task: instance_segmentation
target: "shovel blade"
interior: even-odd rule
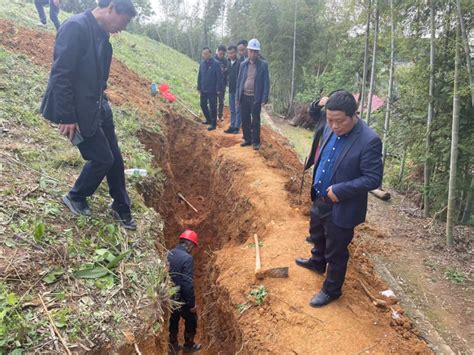
[[[280,267],[278,268],[274,268],[266,270],[265,271],[264,273],[265,277],[274,278],[288,278],[289,276],[289,268],[287,267]]]

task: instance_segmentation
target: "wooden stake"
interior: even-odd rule
[[[303,168],[303,171],[302,175],[300,188],[298,200],[298,204],[301,204],[301,197],[304,185],[305,172],[307,161],[307,159],[309,158],[305,157]]]
[[[198,213],[198,210],[184,197],[181,193],[177,193],[177,196],[183,201],[192,209],[197,213]]]
[[[254,234],[255,245],[256,255],[256,262],[255,273],[257,274],[260,272],[261,268],[261,261],[260,256],[259,243],[257,234]]]
[[[38,294],[38,296],[44,309],[49,320],[51,325],[56,333],[58,337],[66,351],[68,355],[73,355],[67,346],[65,341],[58,330],[46,306],[41,296],[41,295]]]

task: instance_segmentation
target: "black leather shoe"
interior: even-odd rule
[[[253,144],[253,150],[259,150],[260,148],[260,144]]]
[[[112,213],[114,217],[115,220],[119,222],[122,227],[129,230],[133,230],[133,231],[137,229],[137,226],[136,222],[132,216],[130,212],[119,212],[112,209]]]
[[[240,129],[238,128],[234,128],[232,132],[230,133],[235,134],[239,134],[240,133]]]
[[[211,123],[208,121],[201,121],[201,123],[205,125],[209,125]]]
[[[314,244],[314,243],[309,235],[308,237],[306,237],[305,241],[310,244]]]
[[[319,274],[324,274],[325,272],[325,268],[317,267],[311,259],[310,259],[299,258],[295,259],[295,262],[298,266],[306,268],[310,270]]]
[[[224,130],[224,133],[228,134],[232,134],[234,132],[234,128],[232,127],[230,127],[226,130]]]
[[[331,296],[322,291],[318,292],[320,293],[315,294],[309,303],[311,307],[319,308],[324,306],[339,298],[341,296]]]
[[[186,353],[192,353],[200,351],[202,349],[202,345],[198,343],[194,343],[193,345],[189,345],[185,344],[183,346],[183,352]]]
[[[62,199],[63,204],[70,209],[70,210],[74,215],[79,216],[77,215],[91,216],[92,213],[90,208],[85,200],[83,201],[73,201],[70,197],[68,193],[67,195],[63,196]]]
[[[249,146],[252,144],[249,142],[245,141],[241,143],[240,146],[243,147]]]
[[[208,127],[207,130],[210,131],[217,129],[215,128],[217,127],[212,125]]]

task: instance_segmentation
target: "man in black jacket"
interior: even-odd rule
[[[228,76],[229,98],[229,107],[231,116],[230,119],[230,127],[223,132],[233,134],[238,134],[240,130],[241,123],[236,106],[236,91],[237,81],[240,65],[240,63],[237,57],[237,48],[234,44],[228,47]]]
[[[94,193],[104,178],[107,177],[109,192],[113,200],[111,207],[115,218],[127,229],[136,230],[136,224],[131,214],[131,203],[126,190],[123,159],[117,142],[111,108],[105,95],[112,57],[112,47],[109,41],[110,33],[117,33],[124,30],[136,13],[134,6],[130,0],[100,0],[97,8],[71,17],[62,25],[57,34],[54,52],[54,58],[47,89],[41,105],[41,112],[45,118],[59,125],[59,131],[78,147],[82,156],[87,162],[73,187],[61,201],[76,215],[92,215],[86,199]]]
[[[219,62],[221,66],[223,77],[223,89],[218,96],[218,118],[221,122],[223,119],[223,114],[225,99],[225,93],[227,84],[228,74],[228,65],[226,57],[225,57],[227,49],[224,45],[219,45],[215,58]]]
[[[194,248],[198,246],[198,237],[197,233],[191,230],[186,230],[179,237],[179,244],[172,250],[168,254],[169,269],[171,278],[178,290],[174,297],[174,300],[183,304],[173,311],[170,320],[169,330],[170,334],[169,341],[171,350],[177,353],[181,348],[178,341],[179,326],[179,322],[182,317],[185,321],[185,329],[184,334],[185,342],[183,348],[185,352],[195,352],[201,350],[201,345],[194,342],[197,326],[197,319],[193,281],[193,261],[192,252]]]
[[[200,105],[206,120],[201,123],[209,125],[208,130],[215,130],[217,125],[217,97],[223,90],[223,76],[220,64],[213,56],[209,47],[204,47],[202,51],[202,60],[200,64],[197,82],[197,89],[200,93]]]

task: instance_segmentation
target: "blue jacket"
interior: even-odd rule
[[[224,81],[223,74],[220,62],[213,58],[211,58],[207,61],[201,61],[199,68],[198,78],[197,83],[197,88],[200,92],[205,93],[219,93],[223,92],[224,88]]]
[[[182,245],[178,244],[174,249],[168,252],[168,258],[170,275],[173,282],[179,289],[175,299],[186,304],[190,308],[195,308],[195,296],[193,284],[193,256],[187,252],[186,248]]]
[[[262,59],[258,59],[256,63],[257,66],[256,71],[255,85],[254,92],[254,103],[267,103],[268,101],[270,89],[270,80],[269,76],[268,63]],[[241,63],[237,82],[236,97],[236,101],[240,102],[243,94],[245,82],[247,78],[249,59],[247,59]]]
[[[47,88],[40,109],[43,116],[54,123],[78,123],[82,135],[86,137],[94,135],[100,124],[100,119],[106,105],[106,110],[110,110],[105,99],[99,104],[107,83],[112,57],[112,47],[109,41],[109,36],[100,28],[90,10],[80,14],[70,17],[60,28],[57,34],[54,50],[54,57]],[[99,40],[102,45],[99,49]]]
[[[332,187],[333,191],[338,198],[339,202],[333,204],[332,213],[332,222],[338,226],[344,228],[352,228],[365,221],[367,209],[368,196],[368,192],[379,187],[382,182],[383,173],[382,156],[382,143],[378,135],[361,120],[359,120],[350,134],[343,150],[337,159],[333,169],[332,178]],[[322,151],[332,132],[328,125],[324,131],[320,152]],[[315,174],[321,154],[315,166],[314,172]],[[314,200],[314,190],[312,187],[311,192]]]

